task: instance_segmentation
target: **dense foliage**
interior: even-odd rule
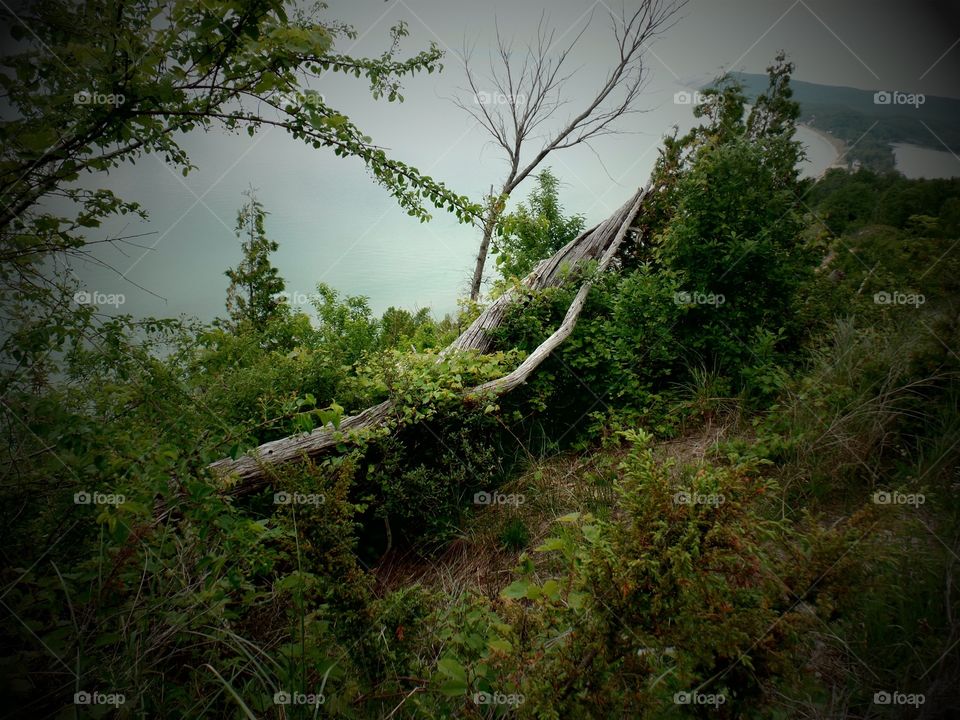
[[[10,333],[3,346],[2,430],[7,441],[0,495],[3,696],[24,717],[539,717],[893,717],[922,705],[945,718],[960,706],[955,539],[960,531],[956,470],[960,444],[958,234],[958,182],[910,181],[894,174],[832,172],[812,185],[797,180],[790,64],[780,57],[770,69],[767,93],[749,112],[735,82],[710,91],[700,126],[683,138],[668,138],[652,179],[652,200],[613,273],[575,267],[562,287],[520,298],[487,354],[438,354],[478,311],[470,306],[443,320],[392,308],[376,318],[367,301],[318,284],[311,315],[280,301],[268,216],[250,203],[241,217],[255,262],[236,284],[252,283],[250,322],[197,323],[100,318],[91,306],[72,308],[44,326],[28,304],[5,297]],[[326,426],[389,397],[395,404],[386,425],[361,433],[341,433],[333,453],[272,469],[268,488],[245,494],[207,465],[270,440]],[[550,175],[541,184],[501,245],[515,275],[579,229],[578,217],[563,219]],[[513,369],[554,327],[584,278],[595,281],[574,334],[521,389],[505,397],[464,397],[462,391]],[[249,64],[284,38],[296,47],[321,41],[310,34],[265,33],[250,25]],[[189,36],[164,38],[202,64],[217,62]],[[203,29],[207,11],[183,7],[181,20]]]
[[[502,217],[497,228],[497,236],[493,239],[492,249],[496,256],[496,264],[505,278],[521,278],[528,274],[540,260],[550,257],[574,238],[584,229],[584,218],[576,214],[566,219],[558,197],[559,183],[550,168],[545,168],[536,176],[537,186],[531,193],[526,204],[520,203],[515,211]]]

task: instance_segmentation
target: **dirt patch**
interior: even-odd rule
[[[709,421],[704,426],[682,437],[673,440],[661,441],[654,444],[653,449],[654,457],[660,461],[674,460],[678,466],[698,464],[711,457],[712,452],[716,444],[730,438],[733,432],[733,425]]]

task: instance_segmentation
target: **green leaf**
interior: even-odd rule
[[[560,595],[558,582],[554,579],[549,579],[544,584],[542,588],[542,593],[552,600],[559,600]]]
[[[549,537],[542,544],[535,549],[536,552],[550,552],[562,550],[566,547],[567,543],[563,538],[557,537]]]
[[[465,694],[468,688],[466,682],[458,679],[449,679],[440,687],[440,692],[447,697],[453,697]]]
[[[537,585],[526,580],[517,580],[509,585],[501,591],[501,597],[508,599],[519,599],[524,598],[534,600],[538,598],[541,594],[541,588]]]
[[[503,589],[500,594],[501,597],[507,599],[519,599],[527,597],[527,593],[530,585],[529,581],[523,580],[517,580],[512,583]]]
[[[600,539],[600,528],[595,525],[585,525],[582,529],[583,535],[586,540],[592,544],[594,544]]]
[[[298,431],[308,433],[314,429],[314,423],[309,413],[303,413],[295,416],[293,424],[295,429]]]
[[[466,672],[462,665],[456,660],[451,657],[447,656],[438,661],[437,667],[439,671],[453,680],[458,681],[463,684],[463,688],[466,689]]]
[[[150,510],[143,504],[132,501],[126,501],[117,507],[118,512],[128,513],[128,514],[144,516],[150,514]]]
[[[512,651],[512,646],[510,642],[501,638],[495,638],[488,643],[490,649],[496,652],[509,653]]]

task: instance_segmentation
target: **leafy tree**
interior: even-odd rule
[[[351,366],[358,362],[364,354],[372,351],[376,348],[380,325],[379,320],[372,315],[368,298],[364,296],[348,296],[341,300],[339,292],[325,283],[317,283],[317,295],[310,300],[317,312],[320,323],[317,333],[317,340],[320,346],[324,348],[332,361],[338,365]]]
[[[538,261],[551,256],[581,232],[584,226],[584,219],[582,215],[563,216],[563,210],[558,197],[558,180],[549,168],[545,168],[537,176],[537,186],[531,193],[525,206],[522,202],[515,211],[502,219],[493,248],[497,258],[496,262],[505,278],[516,277],[521,278],[530,272]]]
[[[637,220],[639,231],[632,237],[627,238],[621,250],[621,257],[628,268],[654,259],[653,251],[676,212],[681,199],[679,190],[681,179],[688,173],[699,154],[707,148],[723,144],[743,135],[746,96],[741,85],[728,75],[720,78],[702,93],[704,100],[694,108],[694,117],[706,119],[705,123],[695,127],[685,135],[678,136],[678,127],[674,126],[672,134],[664,137],[650,179],[651,194],[645,202],[645,211]]]
[[[664,144],[651,176],[651,187],[673,200],[678,199],[669,193],[675,189],[680,177],[694,165],[698,157],[711,148],[745,137],[758,145],[757,160],[776,164],[781,182],[794,183],[799,175],[797,164],[802,158],[802,148],[794,139],[800,108],[793,95],[789,80],[796,66],[781,51],[768,69],[768,88],[758,95],[750,113],[746,113],[747,96],[741,82],[729,74],[722,76],[702,92],[703,101],[694,108],[694,116],[705,121],[679,138],[675,127],[673,135],[664,138]],[[672,216],[663,209],[655,217],[662,222]]]
[[[678,137],[679,128],[674,126],[672,134],[665,136],[651,175],[650,190],[644,202],[644,210],[634,221],[638,231],[627,234],[620,249],[620,256],[623,267],[631,269],[651,260],[651,252],[654,240],[663,232],[673,215],[678,201],[677,186],[685,166],[685,154],[688,150],[688,141],[686,136]]]
[[[267,238],[263,222],[267,213],[252,191],[246,191],[247,201],[238,212],[236,230],[238,237],[246,237],[242,241],[243,259],[237,267],[224,272],[231,281],[227,293],[227,310],[237,328],[247,321],[256,331],[262,331],[282,307],[282,301],[275,296],[284,291],[285,284],[270,259],[270,254],[278,249],[278,243]]]
[[[653,183],[666,187],[674,206],[672,217],[657,240],[656,258],[663,267],[676,273],[684,290],[679,302],[688,306],[678,329],[685,345],[703,360],[717,360],[737,368],[757,358],[751,344],[765,330],[777,331],[790,324],[790,307],[797,290],[810,269],[810,259],[800,248],[801,217],[797,207],[800,188],[798,164],[803,152],[794,136],[800,107],[792,98],[789,80],[794,67],[781,52],[768,70],[769,88],[758,97],[749,115],[745,111],[746,97],[740,84],[726,77],[706,92],[705,102],[695,110],[697,116],[709,120],[680,140],[681,148],[669,146],[671,163],[661,163]]]
[[[151,152],[185,175],[196,167],[180,143],[185,132],[218,128],[253,135],[265,127],[278,127],[313,148],[331,148],[337,156],[358,158],[409,214],[428,220],[427,204],[448,209],[467,222],[481,210],[408,164],[390,157],[313,87],[331,72],[366,78],[374,98],[402,102],[401,79],[441,69],[441,51],[435,45],[406,59],[396,57],[400,40],[409,33],[403,22],[392,29],[390,49],[376,58],[355,57],[335,51],[336,41],[358,37],[352,28],[325,16],[325,3],[301,4],[286,0],[258,0],[238,4],[229,0],[148,0],[136,3],[58,0],[36,3],[20,0],[0,7],[0,32],[13,40],[0,60],[0,91],[5,99],[0,128],[0,285],[5,288],[4,303],[26,305],[28,311],[8,311],[7,316],[22,316],[28,332],[50,328],[32,354],[42,358],[61,348],[78,315],[66,299],[77,289],[50,272],[62,258],[85,256],[96,242],[122,243],[130,238],[97,239],[93,234],[109,217],[145,213],[144,209],[106,189],[96,189],[96,175]],[[12,361],[18,370],[34,366],[35,357]]]
[[[431,318],[429,308],[422,308],[413,314],[404,309],[391,306],[384,313],[379,323],[379,344],[382,349],[399,348],[412,344],[416,336],[421,342],[432,339],[436,328]]]
[[[747,136],[763,143],[765,151],[765,162],[772,163],[780,174],[779,181],[785,184],[794,183],[799,175],[798,164],[803,158],[803,147],[794,140],[797,122],[800,116],[800,104],[793,99],[793,91],[790,85],[790,78],[795,69],[794,63],[787,61],[785,53],[781,51],[777,55],[773,64],[767,68],[769,88],[757,97],[746,123]]]

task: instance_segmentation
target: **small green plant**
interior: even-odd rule
[[[688,379],[677,384],[684,398],[681,403],[689,418],[695,421],[711,422],[734,411],[737,407],[736,399],[732,395],[729,380],[714,369],[709,369],[703,364],[690,366],[687,373]]]
[[[500,530],[499,536],[499,540],[502,546],[511,551],[518,551],[523,549],[528,545],[530,538],[530,534],[525,522],[521,517],[509,517],[503,524]]]

